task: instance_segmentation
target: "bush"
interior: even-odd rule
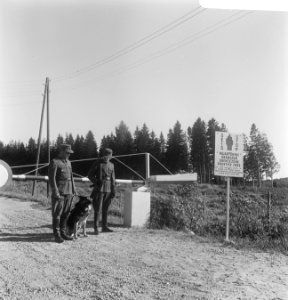
[[[189,229],[199,235],[211,235],[221,237],[225,237],[226,225],[226,193],[221,191],[219,187],[215,187],[214,191],[206,185],[206,187],[195,185],[173,186],[168,187],[169,192],[159,188],[152,188],[152,193],[151,212],[149,226],[156,229],[169,228],[177,230]],[[288,248],[287,240],[285,235],[288,233],[288,213],[279,206],[271,204],[270,216],[268,219],[267,204],[267,199],[263,198],[263,194],[256,194],[249,191],[233,189],[230,198],[230,237],[238,239],[249,240],[263,248],[275,245],[284,249]],[[278,195],[283,195],[283,192],[278,191]],[[277,194],[273,196],[276,198]]]
[[[202,231],[204,219],[203,219],[205,207],[204,201],[195,185],[178,185],[173,189],[168,193],[160,193],[156,190],[152,191],[150,222],[149,223],[151,228],[155,228],[159,229],[164,228],[171,228],[177,230],[190,229],[196,232]]]

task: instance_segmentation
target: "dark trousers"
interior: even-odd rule
[[[54,235],[59,235],[60,231],[65,233],[66,231],[66,224],[69,214],[71,210],[72,202],[72,195],[63,195],[65,196],[61,196],[61,198],[56,198],[52,197],[52,221],[53,231]]]
[[[107,220],[108,210],[111,203],[112,198],[110,192],[106,193],[107,192],[98,192],[97,194],[96,192],[93,198],[94,220],[94,227],[95,229],[99,227],[99,221],[101,206],[102,208],[102,228],[105,227],[107,227]]]

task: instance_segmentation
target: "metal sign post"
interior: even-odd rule
[[[227,179],[227,193],[226,210],[226,237],[225,239],[228,243],[229,239],[229,226],[230,220],[229,222],[230,218],[230,177],[225,178]]]

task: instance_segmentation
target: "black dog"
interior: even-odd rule
[[[67,233],[71,236],[73,236],[75,240],[76,239],[78,238],[78,232],[83,226],[83,233],[84,237],[87,237],[86,230],[86,224],[89,214],[91,210],[92,203],[87,197],[81,196],[77,196],[79,197],[79,201],[75,204],[75,206],[71,211],[67,221]]]

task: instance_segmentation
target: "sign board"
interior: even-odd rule
[[[231,134],[227,132],[221,132],[215,131],[215,154],[214,173],[215,175],[229,177],[243,177],[243,150],[244,146],[243,139],[243,134]]]

